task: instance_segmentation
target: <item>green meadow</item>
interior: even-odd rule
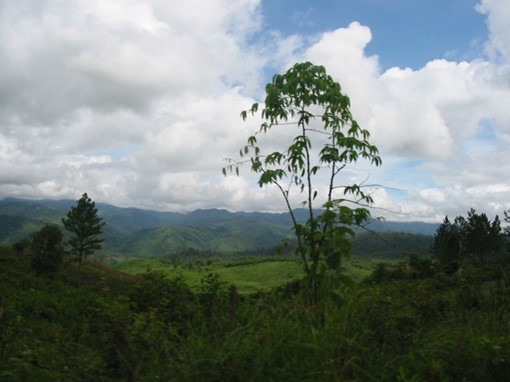
[[[185,262],[158,258],[132,258],[123,260],[111,266],[122,272],[134,275],[140,275],[152,272],[162,273],[168,280],[181,276],[190,287],[197,288],[202,280],[207,274],[214,273],[219,275],[221,280],[237,287],[240,293],[251,293],[259,291],[266,291],[284,285],[292,280],[304,277],[302,266],[296,259],[282,258],[223,259],[210,261],[202,260]],[[359,281],[369,275],[380,261],[376,259],[353,259],[346,263],[346,274],[354,280]]]

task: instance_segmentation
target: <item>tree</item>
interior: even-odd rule
[[[259,175],[259,187],[274,185],[280,192],[291,217],[297,241],[297,252],[301,259],[310,284],[312,295],[316,294],[320,263],[331,269],[339,269],[342,257],[348,255],[351,249],[351,240],[354,235],[353,225],[360,225],[371,216],[367,207],[374,202],[370,194],[365,192],[362,184],[338,185],[338,178],[346,166],[363,159],[379,167],[381,163],[377,148],[369,143],[370,132],[361,128],[351,114],[349,97],[342,92],[340,84],[327,74],[324,67],[305,62],[296,64],[283,75],[276,74],[266,88],[266,97],[261,113],[263,122],[257,132],[248,138],[247,143],[241,150],[239,160],[228,159],[229,163],[223,170],[224,175],[234,171],[239,175],[239,167],[247,162],[251,167],[251,171]],[[275,129],[296,128],[296,135],[285,149],[264,154],[258,142],[258,137]],[[305,196],[301,203],[307,209],[307,221],[303,224],[296,219],[292,192],[297,189],[298,194]],[[255,115],[259,110],[259,103],[254,103],[250,109],[240,114],[245,121],[248,114]],[[327,187],[319,197],[320,178],[326,179]]]
[[[506,210],[508,211],[504,211],[504,219],[505,223],[506,223],[510,224],[510,210]],[[504,231],[505,235],[510,236],[510,226],[506,226],[504,229]]]
[[[97,250],[101,249],[101,244],[103,240],[99,237],[102,233],[102,228],[104,225],[103,219],[98,216],[98,212],[93,201],[88,196],[85,192],[77,202],[76,207],[72,207],[70,211],[67,213],[67,217],[62,219],[65,229],[71,233],[71,237],[68,241],[72,253],[78,256],[79,266],[79,273],[81,276],[81,267],[83,258],[93,253]]]
[[[504,229],[503,234],[504,232],[505,239],[504,237],[504,242],[506,245],[507,253],[510,252],[510,225],[507,225]],[[508,211],[504,211],[504,219],[505,223],[510,224],[510,210],[506,210]]]
[[[474,209],[470,209],[466,222],[465,235],[465,249],[466,255],[473,264],[482,265],[498,261],[503,245],[503,236],[499,218],[497,215],[492,223],[484,213],[478,215]]]
[[[504,238],[499,218],[497,215],[492,223],[484,213],[478,215],[474,209],[469,209],[467,219],[462,216],[455,217],[454,224],[451,224],[447,216],[437,230],[434,239],[433,251],[441,266],[446,269],[454,271],[463,263],[470,263],[474,265],[484,265],[490,263],[500,262],[504,243]]]
[[[31,235],[28,241],[31,255],[31,264],[34,270],[38,273],[52,273],[57,271],[61,266],[63,259],[63,234],[61,230],[57,225],[48,224]]]
[[[447,215],[442,224],[437,229],[434,238],[434,243],[432,247],[432,250],[437,260],[444,270],[449,273],[453,273],[459,268],[461,259],[461,232],[459,228],[462,224],[458,217],[457,217],[452,225]]]

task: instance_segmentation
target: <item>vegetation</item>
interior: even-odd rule
[[[177,257],[124,261],[117,266],[136,274],[129,275],[84,258],[82,266],[66,260],[57,268],[33,267],[33,255],[47,253],[59,248],[59,227],[49,226],[29,236],[30,252],[0,246],[0,380],[5,381],[33,380],[42,381],[66,380],[139,381],[169,380],[188,381],[261,381],[265,380],[334,381],[354,380],[373,381],[412,381],[433,380],[506,381],[510,367],[510,341],[508,335],[510,316],[510,267],[507,261],[493,262],[465,261],[457,272],[446,272],[440,257],[412,254],[405,260],[377,262],[373,259],[352,259],[356,271],[369,276],[360,282],[353,282],[336,272],[324,272],[315,304],[310,306],[306,280],[301,277],[297,263],[287,257],[222,256],[218,253],[202,253],[190,250]],[[417,237],[393,233],[380,236],[387,241],[400,238],[409,242]],[[503,244],[495,259],[504,260],[508,255]],[[433,240],[438,243],[444,229],[440,226]],[[470,211],[473,222],[485,221]],[[267,280],[280,280],[278,284],[264,285]]]
[[[216,209],[200,210],[187,213],[160,212],[130,208],[121,208],[105,204],[96,204],[99,214],[104,220],[102,249],[95,253],[102,257],[147,257],[175,255],[190,250],[200,252],[215,252],[223,255],[244,252],[260,252],[267,256],[274,251],[275,246],[280,246],[283,251],[292,255],[293,248],[281,246],[283,240],[292,239],[291,220],[288,213],[257,213],[231,212]],[[61,224],[62,219],[77,202],[70,200],[57,201],[43,200],[4,199],[0,201],[0,244],[11,245],[20,241],[47,224]],[[422,234],[432,237],[438,225],[412,222],[373,221],[369,228],[381,235],[385,235],[385,231]],[[353,255],[360,254],[356,241],[372,242],[368,251],[385,252],[390,256],[400,247],[400,239],[388,238],[389,245],[372,235],[367,236],[357,235],[353,244]],[[304,209],[296,209],[295,214],[299,221],[304,223],[306,218]],[[410,252],[419,250],[415,248],[405,251]],[[413,243],[411,236],[407,242]],[[417,244],[423,240],[416,239]],[[426,251],[430,249],[429,244]]]
[[[77,202],[76,207],[72,207],[65,218],[61,219],[65,229],[71,233],[68,243],[71,248],[71,252],[77,256],[79,261],[79,269],[81,269],[83,258],[93,253],[101,248],[102,239],[100,237],[104,223],[102,218],[98,216],[98,212],[94,203],[85,192]]]
[[[301,279],[304,274],[300,263],[293,258],[276,256],[267,257],[258,255],[249,257],[243,256],[230,257],[226,256],[211,259],[207,257],[179,258],[133,258],[121,260],[111,265],[114,269],[134,275],[142,275],[148,272],[160,273],[168,278],[182,278],[185,283],[196,291],[203,277],[209,273],[217,274],[223,280],[229,284],[236,286],[240,294],[247,294],[270,290]],[[369,275],[382,259],[353,259],[345,263],[345,274],[356,281],[360,281]]]
[[[30,265],[30,259],[17,256],[12,249],[4,247],[0,252],[0,380],[5,381],[35,380],[40,381],[68,380],[135,381],[173,380],[184,381],[264,381],[268,380],[331,381],[357,380],[370,381],[414,381],[429,380],[506,381],[510,367],[510,352],[508,330],[510,319],[510,268],[503,266],[465,267],[461,273],[447,274],[437,268],[429,275],[415,273],[430,259],[413,260],[400,267],[400,276],[385,280],[370,278],[362,283],[347,283],[332,272],[325,275],[317,304],[310,306],[298,280],[281,287],[249,295],[237,294],[237,290],[215,274],[204,272],[195,288],[190,288],[180,276],[168,278],[157,272],[129,276],[84,259],[82,284],[79,290],[76,279],[77,264],[71,262],[54,275],[35,272]]]
[[[113,268],[134,275],[142,275],[148,272],[152,272],[161,274],[168,278],[180,278],[194,290],[198,290],[202,280],[208,273],[216,274],[229,284],[235,285],[241,294],[253,293],[261,291],[267,291],[273,288],[281,286],[290,281],[302,278],[303,271],[296,259],[255,256],[256,257],[217,258],[212,260],[200,257],[176,259],[163,258],[127,259],[112,265]]]
[[[464,264],[469,263],[475,265],[485,265],[491,263],[501,263],[505,258],[505,238],[497,215],[492,223],[485,214],[477,214],[475,210],[471,209],[468,213],[467,219],[462,216],[456,217],[453,223],[446,216],[443,222],[438,228],[434,240],[433,251],[438,261],[442,267],[450,272],[454,272]]]
[[[283,75],[275,75],[272,82],[266,86],[266,96],[261,115],[263,121],[257,133],[249,137],[247,145],[241,150],[241,161],[230,160],[230,165],[223,169],[224,175],[229,170],[239,172],[239,166],[249,162],[251,171],[260,175],[258,183],[261,187],[271,185],[280,191],[291,217],[297,241],[297,251],[309,281],[312,300],[316,297],[319,288],[318,281],[320,264],[331,270],[340,270],[341,258],[350,254],[351,239],[355,234],[351,226],[360,225],[368,219],[370,214],[366,206],[373,203],[372,197],[357,184],[338,184],[338,177],[348,165],[363,159],[378,166],[381,162],[377,148],[368,141],[370,133],[360,127],[350,112],[350,100],[341,90],[340,84],[327,74],[325,68],[307,62],[296,64]],[[259,145],[258,135],[268,133],[277,128],[287,128],[296,127],[296,135],[288,146],[280,151],[265,153]],[[302,225],[294,214],[292,191],[294,187],[304,196],[302,204],[308,211],[306,222]],[[317,178],[326,176],[328,187],[326,193],[318,198],[322,211],[318,212],[315,205],[318,194]],[[254,103],[250,110],[241,112],[243,120],[259,111],[259,103]],[[351,208],[348,203],[353,203],[357,208]]]
[[[365,232],[357,235],[353,241],[352,256],[355,259],[361,258],[368,259],[373,258],[384,259],[401,260],[405,259],[412,254],[418,254],[424,256],[430,255],[434,240],[433,236],[400,232],[380,232],[375,234],[371,232]]]
[[[57,271],[61,267],[63,259],[63,234],[59,227],[55,225],[45,225],[45,226],[31,235],[29,240],[31,261],[32,266],[38,273],[52,273]]]

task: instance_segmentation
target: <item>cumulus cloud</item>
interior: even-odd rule
[[[284,207],[276,189],[260,189],[246,168],[241,177],[222,177],[223,157],[234,156],[258,123],[256,117],[243,124],[238,114],[262,97],[264,85],[273,71],[282,71],[295,62],[305,60],[324,65],[351,98],[353,114],[371,132],[374,143],[380,148],[384,164],[380,170],[362,165],[345,174],[347,180],[376,182],[399,190],[379,189],[373,196],[380,207],[398,212],[388,218],[418,220],[441,220],[445,213],[457,214],[474,207],[482,211],[510,208],[510,195],[508,179],[510,156],[506,148],[510,140],[510,33],[504,16],[510,12],[508,2],[501,0],[482,0],[477,9],[488,18],[487,56],[464,62],[433,60],[417,70],[396,67],[383,71],[377,56],[365,54],[373,36],[369,27],[357,23],[318,34],[284,36],[276,29],[270,30],[264,23],[259,0],[230,1],[226,0],[171,2],[160,0],[22,0],[0,3],[0,196],[75,198],[87,191],[96,200],[126,206],[176,210],[217,207],[240,210],[282,211]],[[275,130],[266,143],[275,147],[293,133]]]
[[[459,214],[473,206],[495,213],[494,206],[504,209],[510,207],[507,175],[510,170],[510,155],[507,150],[508,134],[510,113],[504,105],[510,100],[509,65],[506,49],[510,46],[508,25],[500,22],[500,14],[507,5],[500,1],[484,1],[479,8],[488,14],[488,24],[491,32],[488,44],[500,53],[497,60],[478,59],[468,62],[453,62],[442,59],[434,60],[417,70],[396,67],[382,72],[376,56],[367,56],[363,51],[371,39],[370,29],[357,23],[326,33],[306,51],[304,58],[325,65],[333,76],[338,79],[353,100],[352,109],[359,122],[370,130],[374,141],[383,154],[383,163],[390,163],[381,170],[373,170],[371,174],[387,186],[402,188],[405,196],[396,194],[392,199],[383,191],[376,200],[381,207],[394,211],[399,214],[389,214],[390,218],[405,219],[437,220],[446,212]],[[426,161],[427,165],[411,166],[412,161]]]
[[[260,23],[258,1],[246,0],[237,2],[215,1],[206,2],[190,1],[180,3],[161,1],[46,1],[2,2],[0,16],[0,107],[2,171],[2,195],[70,197],[92,187],[106,201],[128,204],[142,199],[135,192],[146,192],[145,182],[185,171],[208,169],[220,175],[221,159],[234,144],[241,144],[238,111],[253,100],[240,95],[242,89],[231,85],[238,82],[246,87],[258,82],[262,64],[246,41]],[[176,175],[175,182],[188,180]],[[161,180],[153,180],[158,184],[166,184]],[[189,207],[182,202],[181,209]]]
[[[490,34],[490,38],[487,44],[488,53],[493,57],[497,59],[499,55],[504,63],[508,64],[510,60],[510,34],[508,30],[508,22],[507,15],[510,14],[510,2],[499,0],[481,0],[481,1],[476,8],[479,12],[487,16],[487,23]]]

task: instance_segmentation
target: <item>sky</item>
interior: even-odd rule
[[[215,0],[0,0],[0,197],[77,199],[86,191],[95,202],[165,211],[190,211],[201,208],[223,208],[232,211],[285,211],[282,197],[274,187],[260,188],[247,167],[238,176],[223,176],[224,159],[235,156],[260,123],[256,116],[243,122],[239,113],[263,99],[265,84],[297,62],[309,61],[324,66],[351,99],[351,110],[358,123],[371,132],[371,142],[378,147],[383,163],[379,168],[361,163],[345,170],[340,181],[383,185],[369,189],[375,200],[373,215],[392,220],[440,222],[446,216],[464,215],[471,207],[492,217],[510,208],[510,4],[506,0]],[[276,146],[294,135],[292,129],[266,136],[268,146]],[[302,196],[292,193],[291,200],[299,206]],[[325,186],[319,182],[316,188],[321,192]]]

